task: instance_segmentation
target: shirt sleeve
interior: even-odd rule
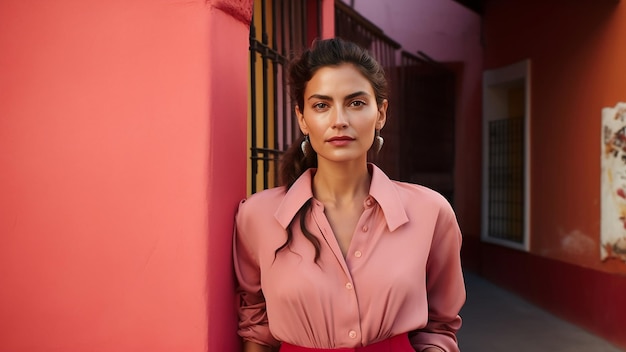
[[[241,201],[235,221],[235,229],[233,239],[233,248],[234,268],[237,281],[236,293],[238,302],[238,313],[239,317],[238,334],[245,340],[268,346],[278,346],[279,342],[270,334],[266,309],[266,305],[261,286],[261,280],[260,269],[257,252],[258,247],[256,246],[251,215],[255,213],[250,209],[246,209],[245,201]]]
[[[460,252],[462,239],[460,230],[454,212],[447,202],[440,211],[436,224],[426,269],[427,280],[428,320],[427,325],[423,328],[410,333],[411,342],[416,351],[422,351],[429,347],[437,347],[445,352],[459,352],[458,342],[455,334],[461,326],[461,318],[459,312],[465,301],[466,294],[460,259]]]

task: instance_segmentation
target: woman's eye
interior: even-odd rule
[[[325,103],[320,103],[322,102],[318,103],[317,103],[313,105],[313,108],[316,109],[324,109],[328,107],[329,106]]]
[[[366,105],[365,104],[365,102],[361,101],[352,101],[350,105],[354,107],[358,107]]]

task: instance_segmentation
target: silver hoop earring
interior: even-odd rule
[[[375,136],[376,142],[376,153],[380,152],[384,143],[384,141],[383,137],[380,136],[380,130],[376,130],[376,138]]]
[[[310,142],[309,137],[310,136],[306,135],[305,134],[304,139],[301,143],[300,147],[304,156],[306,157],[307,155],[307,146]]]

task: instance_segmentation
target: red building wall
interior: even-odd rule
[[[11,0],[0,2],[0,114],[0,326],[0,351],[233,351],[236,345],[230,250],[233,217],[238,199],[245,196],[248,30],[252,1],[169,1],[135,0],[93,1],[65,0],[42,2]]]
[[[610,0],[575,2],[568,1],[534,2],[514,0],[505,2],[487,1],[484,18],[485,69],[497,68],[526,59],[531,59],[531,226],[531,250],[529,254],[504,249],[496,246],[484,245],[480,248],[481,269],[486,276],[517,291],[546,308],[626,348],[626,335],[621,327],[626,326],[626,315],[617,313],[626,311],[626,301],[622,298],[626,288],[626,264],[618,260],[600,261],[600,167],[601,109],[626,100],[626,48],[623,44],[626,33],[626,3]]]

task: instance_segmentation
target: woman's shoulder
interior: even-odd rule
[[[422,221],[429,218],[438,223],[445,224],[450,224],[456,222],[456,214],[449,200],[440,193],[428,187],[422,185],[404,182],[394,181],[398,193],[405,210],[409,213],[409,217],[419,217]]]
[[[254,246],[260,246],[259,240],[263,238],[267,239],[268,234],[276,233],[281,227],[275,216],[277,210],[280,206],[284,198],[286,192],[284,187],[279,187],[258,192],[249,196],[241,201],[235,219],[238,236],[241,240]]]
[[[426,203],[432,206],[437,206],[441,208],[450,208],[451,206],[448,200],[440,193],[428,187],[418,184],[392,180],[392,182],[396,188],[400,196],[403,201]]]
[[[255,214],[271,212],[269,213],[273,214],[281,203],[286,193],[286,187],[281,186],[260,191],[251,195],[246,198],[241,200],[239,208],[239,213],[251,212]]]

